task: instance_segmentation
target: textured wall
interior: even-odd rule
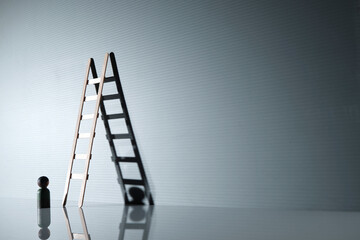
[[[359,13],[355,1],[332,0],[276,1],[57,1],[9,1],[0,1],[0,168],[1,196],[35,198],[37,176],[48,175],[51,181],[52,198],[59,200],[62,196],[75,126],[84,75],[88,58],[93,56],[100,71],[105,52],[115,52],[132,121],[140,150],[157,204],[322,209],[360,209],[359,144],[359,36],[356,32]],[[98,126],[85,201],[122,202],[102,123]],[[78,195],[73,188],[69,198],[77,199]]]

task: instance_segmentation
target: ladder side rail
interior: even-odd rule
[[[148,206],[146,215],[145,224],[146,224],[143,234],[143,238],[141,239],[145,240],[148,240],[150,230],[151,226],[152,215],[153,211],[153,206],[149,205],[151,206]]]
[[[127,219],[129,207],[128,205],[124,205],[123,211],[122,220],[120,224],[119,229],[120,230],[118,240],[124,240],[125,233],[127,221]]]
[[[85,97],[87,84],[90,70],[90,67],[93,63],[94,61],[91,57],[88,62],[88,63],[85,80],[84,81],[83,89],[80,104],[79,111],[77,121],[74,138],[71,157],[69,164],[67,175],[65,187],[63,200],[62,205],[65,206],[67,201],[68,193],[70,184],[70,180],[72,171],[73,163],[75,155],[76,148],[78,136],[80,125],[81,118],[84,104]]]
[[[113,139],[108,139],[108,142],[110,146],[110,151],[111,149],[112,156],[117,156],[115,146],[114,148],[114,144],[112,140]],[[104,104],[104,103],[101,99],[100,103],[99,108],[100,106],[100,111],[103,117],[107,115]],[[106,132],[107,135],[111,135],[109,124],[110,123],[106,120],[108,119],[103,119],[104,125]],[[95,64],[91,67],[92,71],[93,78],[97,78],[98,76],[96,71]],[[99,94],[99,84],[94,84],[97,95]]]
[[[113,139],[110,137],[107,138],[109,144],[112,156],[115,166],[116,171],[118,176],[118,180],[122,182],[123,177],[120,168],[117,163],[116,160],[117,155],[116,150]],[[109,122],[106,116],[107,116],[105,106],[103,101],[100,101],[100,110],[103,117],[103,121],[105,129],[107,136],[111,136],[111,134]],[[121,187],[122,194],[126,204],[129,203],[128,197],[126,191],[124,184],[119,184],[121,185],[120,189]],[[92,73],[94,79],[98,77],[96,71],[95,64],[91,65]],[[97,94],[99,94],[99,84],[95,84],[95,89]]]
[[[84,209],[80,208],[77,210],[79,211],[80,219],[83,230],[83,235],[85,238],[85,240],[90,240],[90,235],[89,235],[87,226],[83,210]]]
[[[127,192],[125,186],[125,185],[123,181],[123,177],[119,162],[114,161],[115,170],[116,170],[118,177],[118,182],[120,185],[123,193],[124,201],[125,204],[129,204],[130,203]]]
[[[128,131],[131,137],[130,140],[133,147],[134,152],[135,156],[138,160],[138,165],[141,176],[144,183],[145,190],[145,194],[148,200],[150,205],[153,205],[154,203],[150,190],[150,188],[142,162],[136,141],[133,129],[131,123],[130,118],[125,99],[120,80],[120,78],[116,62],[115,56],[113,52],[110,53],[110,58],[117,89],[119,93],[120,101],[125,117],[125,120]]]
[[[91,130],[88,151],[88,156],[85,165],[85,170],[84,177],[82,181],[82,185],[80,195],[78,206],[81,207],[83,206],[83,203],[86,186],[90,162],[90,158],[92,150],[94,138],[95,130],[96,129],[97,117],[94,117],[93,122],[92,128]],[[105,77],[107,64],[109,54],[106,54],[105,56],[102,74],[99,86],[99,91],[95,108],[95,111],[94,116],[98,116],[100,101],[101,103],[102,91]]]
[[[73,239],[73,234],[71,229],[70,222],[68,216],[67,210],[66,207],[63,207],[63,213],[65,217],[66,226],[69,239],[73,240],[71,239]]]

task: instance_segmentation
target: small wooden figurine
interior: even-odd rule
[[[38,208],[50,208],[50,192],[47,188],[47,187],[49,183],[49,179],[45,176],[43,176],[38,179],[38,185],[41,189],[38,190],[37,196]]]
[[[50,192],[47,188],[47,187],[49,183],[49,179],[45,176],[43,176],[38,179],[38,185],[40,188],[37,193],[38,215],[38,225],[40,228],[38,235],[39,239],[45,240],[49,238],[50,236],[50,232],[49,228],[48,228],[51,222],[50,209]]]

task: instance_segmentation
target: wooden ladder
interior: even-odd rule
[[[90,162],[95,131],[100,108],[104,125],[106,131],[106,135],[112,156],[111,158],[114,163],[125,204],[135,204],[129,200],[129,187],[134,186],[141,186],[148,201],[149,206],[154,204],[150,188],[142,162],[132,126],[124,95],[121,84],[114,53],[106,53],[101,77],[98,77],[94,61],[91,57],[89,61],[81,99],[80,106],[70,161],[67,175],[63,201],[63,206],[66,205],[69,189],[71,179],[78,179],[82,180],[82,184],[78,206],[82,207],[83,205],[86,183],[88,179],[89,164]],[[134,155],[134,157],[118,156],[115,146],[114,139],[128,139],[130,141]],[[127,179],[123,177],[123,172],[119,163],[136,163],[141,179]],[[125,120],[126,127],[128,132],[120,134],[111,132],[109,120],[121,119]],[[103,101],[112,100],[119,99],[119,108],[122,109],[122,113],[112,114],[107,114]],[[80,138],[90,138],[87,154],[76,154],[77,140]],[[86,161],[84,173],[72,173],[73,164],[75,159],[85,159]],[[117,94],[108,95],[102,96],[103,85],[108,82],[115,82]],[[82,114],[84,102],[97,100],[94,114]],[[79,133],[81,120],[93,119],[92,127],[90,133]],[[97,95],[91,96],[85,96],[87,85],[94,85]],[[113,73],[113,77],[105,77],[109,57],[110,59]],[[90,70],[93,78],[89,79]]]
[[[103,86],[104,83],[109,54],[106,53],[101,77],[93,79],[88,80],[90,69],[94,69],[94,61],[91,57],[89,60],[80,103],[80,107],[78,116],[77,121],[74,139],[72,149],[71,158],[69,164],[66,180],[64,195],[62,205],[64,206],[66,205],[69,189],[70,184],[70,180],[74,179],[78,179],[82,181],[80,196],[78,203],[78,208],[83,206],[84,197],[86,186],[87,181],[89,176],[88,174],[92,150],[95,133],[96,126],[99,113],[99,107],[101,102]],[[89,142],[88,149],[87,153],[76,154],[76,149],[79,138],[89,138]],[[81,160],[79,159],[85,160],[85,169],[83,173],[72,173],[73,165],[75,160]],[[79,133],[80,126],[81,120],[89,120],[93,120],[91,129],[90,133]],[[95,109],[93,114],[82,115],[84,105],[84,103],[90,101],[96,101]],[[87,85],[99,83],[99,89],[97,95],[90,96],[86,96]]]

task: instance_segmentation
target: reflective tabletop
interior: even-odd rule
[[[0,216],[1,220],[0,229],[0,239],[90,239],[94,240],[101,239],[217,239],[275,240],[304,239],[321,240],[360,239],[360,212],[312,211],[294,211],[207,207],[165,206],[126,206],[118,204],[92,203],[86,203],[83,208],[78,208],[75,203],[69,203],[67,208],[62,208],[60,201],[53,201],[50,209],[37,209],[36,200],[10,199],[1,199]]]

